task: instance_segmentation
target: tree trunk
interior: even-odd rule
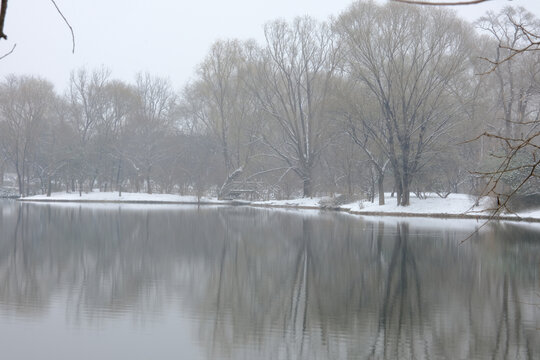
[[[95,184],[99,174],[97,170],[96,170],[94,175],[91,179],[90,184],[90,192],[92,192],[94,188]]]
[[[384,175],[379,174],[377,181],[378,185],[378,191],[379,205],[383,205],[385,204],[384,187]]]
[[[25,169],[25,173],[24,171],[23,174],[26,174],[26,182],[25,195],[28,196],[29,196],[30,183],[29,180],[30,176],[29,175],[29,170],[27,165]]]
[[[147,187],[147,192],[148,194],[152,194],[152,190],[150,182],[150,171],[148,171],[146,179]]]
[[[375,195],[375,181],[372,173],[370,183],[369,197],[369,201],[372,203],[374,203]]]
[[[122,161],[120,160],[119,159],[118,166],[118,170],[116,176],[116,188],[119,194],[119,198],[121,196],[121,192],[122,192],[120,181],[122,165]]]
[[[17,166],[16,172],[17,170],[17,177],[19,192],[20,196],[24,196],[24,183],[21,176],[19,168]]]
[[[46,196],[49,197],[51,196],[52,181],[51,176],[48,176],[47,185],[47,192]]]
[[[410,194],[409,181],[410,181],[407,176],[404,176],[403,181],[402,190],[402,194],[401,205],[404,206],[409,206],[410,204]]]
[[[401,204],[402,197],[403,191],[402,183],[400,177],[396,175],[395,177],[395,181],[396,195],[397,205],[400,206]]]
[[[312,187],[311,178],[309,177],[304,177],[303,182],[303,197],[312,197]]]
[[[348,195],[349,197],[353,195],[352,184],[352,174],[350,170],[350,168],[347,175],[347,185]]]

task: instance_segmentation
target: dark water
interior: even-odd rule
[[[469,221],[421,219],[412,220],[361,218],[332,213],[304,213],[241,208],[154,207],[117,206],[57,206],[0,202],[0,359],[476,359],[539,359],[540,351],[540,226],[501,224],[488,225],[469,240],[459,245],[480,223]]]

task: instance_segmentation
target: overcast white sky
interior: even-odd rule
[[[0,42],[0,53],[6,53],[13,44],[17,44],[15,52],[0,62],[0,78],[10,73],[40,75],[52,81],[60,92],[66,87],[70,71],[81,66],[92,68],[104,65],[112,69],[113,77],[130,81],[138,71],[147,71],[157,75],[170,77],[175,87],[179,89],[193,76],[195,67],[204,57],[212,43],[218,39],[235,38],[244,39],[253,38],[263,42],[263,23],[278,18],[289,19],[306,14],[322,20],[342,12],[352,1],[346,0],[186,0],[55,0],[74,28],[76,40],[75,54],[71,54],[71,38],[68,30],[50,0],[10,0],[5,27],[9,40]],[[492,0],[485,4],[457,7],[458,14],[472,21],[481,15],[488,9],[497,10],[507,5],[523,6],[540,18],[540,0]]]

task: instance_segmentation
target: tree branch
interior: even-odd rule
[[[0,60],[1,60],[8,56],[12,53],[13,53],[15,49],[17,44],[14,44],[10,51],[1,56],[0,55]]]
[[[3,30],[4,28],[5,19],[7,11],[7,6],[8,0],[3,0],[1,1],[0,16],[0,39],[4,39],[7,40],[7,36],[4,32]]]
[[[72,27],[54,0],[50,0],[53,4],[60,15],[68,27],[71,33],[72,41],[72,53],[76,52],[75,51],[75,39],[74,32]],[[1,22],[0,25],[3,25],[3,19],[0,19]],[[7,0],[4,0],[2,2],[2,7],[4,1],[7,3]]]

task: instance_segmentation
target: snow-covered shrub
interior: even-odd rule
[[[341,205],[352,202],[353,200],[349,197],[345,195],[341,194],[338,195],[334,197],[321,199],[318,204],[324,209],[328,209],[337,208]]]

